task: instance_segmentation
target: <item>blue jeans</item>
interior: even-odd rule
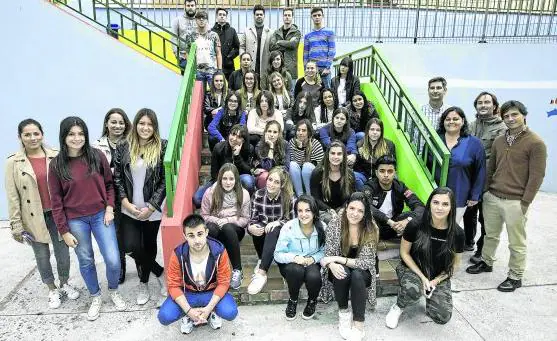
[[[185,316],[184,312],[178,304],[169,296],[164,302],[160,308],[158,315],[158,319],[162,325],[168,325],[176,321]],[[214,311],[218,316],[231,322],[238,314],[237,305],[233,297],[228,292],[217,304]],[[194,308],[205,307],[210,301],[213,295],[213,291],[201,292],[187,292],[186,290],[185,295],[189,305]]]
[[[207,189],[213,185],[213,181],[209,181],[205,184],[200,186],[194,194],[192,199],[194,204],[196,208],[200,208],[202,202],[203,196]],[[255,180],[253,176],[249,174],[240,174],[240,180],[243,186],[250,194],[253,194],[255,186]]]
[[[203,83],[203,87],[205,93],[207,90],[207,85],[212,83],[213,73],[200,71],[196,71],[196,80],[202,81]]]
[[[364,173],[358,172],[354,172],[355,178],[355,182],[356,190],[358,191],[362,191],[365,183],[368,179]]]
[[[322,83],[324,88],[330,88],[331,80],[331,71],[329,68],[329,73],[325,75],[322,74],[322,73],[324,69],[320,69],[319,71],[321,78]]]
[[[58,231],[53,219],[51,211],[49,211],[44,213],[46,228],[48,230],[52,243],[52,249],[53,249],[57,265],[57,273],[61,284],[68,282],[70,267],[70,260],[69,249],[63,240],[59,240],[59,236]],[[50,261],[51,255],[50,248],[48,243],[32,242],[31,244],[37,264],[37,268],[44,284],[53,284],[55,280]]]
[[[289,172],[296,196],[297,197],[305,193],[310,195],[310,182],[312,171],[316,168],[312,163],[306,162],[301,166],[296,162],[291,160],[290,165]],[[303,190],[305,186],[305,191]]]
[[[355,134],[356,138],[356,143],[365,137],[365,133],[363,132],[358,132]]]
[[[181,74],[183,75],[184,74],[187,63],[187,59],[181,58],[179,58],[179,66],[181,70]]]
[[[103,223],[105,211],[105,209],[95,214],[72,219],[68,221],[70,231],[77,240],[78,244],[74,250],[78,259],[81,274],[91,296],[97,296],[101,294],[95,263],[91,234],[94,236],[106,265],[106,274],[109,290],[114,290],[118,288],[118,284],[121,266],[120,261],[119,252],[114,223],[112,222],[107,226]]]

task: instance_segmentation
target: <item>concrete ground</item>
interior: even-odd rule
[[[207,326],[197,328],[188,336],[180,335],[178,322],[165,328],[156,319],[159,286],[155,280],[151,281],[151,295],[156,298],[142,307],[135,304],[137,277],[132,261],[128,260],[128,277],[121,290],[129,305],[125,312],[115,312],[105,290],[102,314],[96,322],[86,321],[89,299],[78,269],[75,253],[71,253],[72,265],[70,282],[80,289],[82,296],[76,301],[64,301],[59,309],[49,310],[47,304],[47,290],[41,283],[31,248],[12,241],[5,222],[0,229],[0,267],[3,271],[0,287],[0,340],[150,340],[159,339],[172,340],[191,338],[201,340],[341,340],[337,328],[337,309],[334,303],[327,305],[319,304],[315,320],[307,321],[300,319],[288,323],[284,318],[284,305],[252,306],[240,306],[237,320],[223,324],[222,330],[214,331]],[[404,312],[397,330],[390,330],[384,326],[384,318],[395,297],[380,298],[375,312],[369,311],[366,316],[366,340],[557,340],[557,271],[557,260],[555,248],[557,244],[557,231],[555,227],[557,194],[539,193],[529,212],[528,231],[528,264],[522,288],[513,293],[501,293],[495,289],[506,276],[506,263],[508,259],[507,237],[503,235],[497,255],[501,261],[496,263],[493,273],[472,276],[464,272],[470,253],[466,253],[453,281],[454,312],[451,321],[445,325],[436,325],[424,313],[425,304],[424,300]],[[97,259],[99,277],[104,288],[106,283],[101,255]]]

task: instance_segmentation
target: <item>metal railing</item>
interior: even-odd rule
[[[310,8],[315,5],[324,8],[326,25],[334,30],[338,41],[410,42],[415,43],[457,41],[484,42],[534,41],[557,40],[557,0],[333,0],[197,0],[197,7],[208,10],[210,23],[215,23],[215,9],[220,6],[229,9],[229,22],[239,33],[253,24],[252,9],[254,4],[259,3],[266,7],[266,25],[274,29],[282,25],[282,9],[286,7],[295,7],[294,21],[303,33],[310,32],[313,26],[310,15]],[[173,18],[184,13],[183,0],[122,0],[124,4],[163,27],[170,27]]]
[[[179,67],[178,62],[171,51],[177,47],[179,38],[167,29],[161,26],[154,21],[144,16],[140,13],[130,8],[125,7],[124,3],[114,0],[52,0],[53,3],[61,5],[85,17],[106,29],[108,33],[118,39],[122,39],[147,52],[163,60],[176,67]]]
[[[167,217],[172,217],[174,200],[178,177],[184,140],[187,129],[187,124],[192,98],[192,94],[195,81],[196,70],[193,65],[196,65],[196,46],[193,42],[188,54],[188,61],[184,73],[170,129],[167,147],[163,162],[165,171],[166,189]]]
[[[372,45],[335,58],[335,68],[338,74],[339,61],[347,56],[353,59],[354,75],[365,80],[369,77],[371,83],[377,86],[391,112],[396,118],[398,128],[402,130],[405,138],[412,148],[428,178],[440,186],[446,185],[450,155],[449,151],[436,132],[429,121],[423,115],[410,97],[409,93],[393,73],[382,54]]]

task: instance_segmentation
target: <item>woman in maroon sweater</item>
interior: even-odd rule
[[[125,310],[126,304],[117,290],[120,270],[120,263],[118,247],[113,220],[114,216],[113,210],[115,197],[111,170],[107,160],[103,153],[90,146],[88,130],[84,121],[78,117],[67,117],[61,122],[59,135],[60,151],[50,164],[49,171],[49,188],[52,206],[52,214],[60,234],[68,246],[74,248],[79,262],[81,274],[92,298],[92,302],[88,312],[88,319],[92,321],[98,318],[102,303],[100,287],[98,282],[91,236],[94,236],[105,262],[109,290],[111,298],[117,310]]]

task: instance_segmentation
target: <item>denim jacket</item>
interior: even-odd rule
[[[274,253],[275,262],[286,264],[293,262],[295,256],[301,256],[306,257],[310,256],[314,259],[315,263],[319,262],[324,255],[324,246],[326,245],[319,246],[318,239],[318,234],[315,228],[309,238],[303,234],[298,217],[287,222],[282,228],[276,246]]]

